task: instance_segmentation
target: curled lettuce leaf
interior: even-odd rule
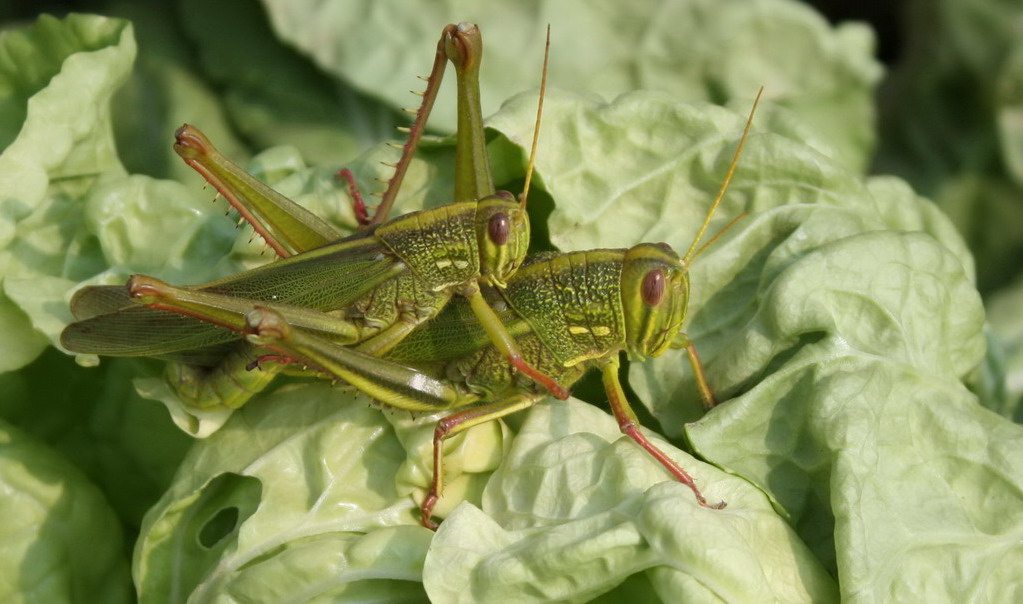
[[[838,580],[844,599],[911,599],[980,593],[995,599],[1009,597],[1020,560],[1018,515],[1001,513],[997,521],[981,520],[1019,497],[1023,429],[988,412],[966,386],[985,356],[984,311],[973,281],[972,258],[950,222],[897,178],[863,179],[806,146],[755,127],[732,184],[710,229],[712,233],[741,211],[749,213],[693,262],[688,334],[697,342],[709,381],[724,404],[704,415],[683,353],[631,365],[630,384],[670,436],[684,437],[702,457],[753,482],[771,498],[799,537]],[[553,242],[573,249],[625,244],[627,240],[665,240],[678,250],[686,249],[725,171],[741,127],[740,115],[671,103],[654,95],[635,93],[605,104],[593,99],[552,97],[546,123],[582,142],[578,150],[563,148],[537,161],[540,181],[558,201],[549,219]],[[940,569],[970,560],[982,565],[985,573],[949,576]],[[525,129],[508,128],[510,138],[520,139]],[[641,160],[636,140],[648,144]],[[504,128],[502,113],[490,125]],[[617,141],[592,150],[595,141]]]
[[[108,100],[127,76],[136,52],[131,26],[125,21],[74,16],[62,21],[46,16],[26,30],[4,32],[0,38],[0,85],[3,107],[0,130],[0,243],[0,324],[6,335],[0,343],[0,370],[11,371],[28,363],[41,352],[46,342],[41,333],[53,340],[67,317],[61,294],[73,284],[66,271],[84,259],[73,245],[71,236],[80,217],[72,200],[82,195],[95,180],[108,173],[124,175],[110,133]]]
[[[299,599],[334,598],[356,599],[385,593],[396,601],[422,599],[421,568],[432,533],[418,525],[413,498],[401,494],[395,478],[406,456],[401,443],[381,412],[368,406],[366,399],[319,383],[281,389],[237,411],[220,431],[197,444],[183,461],[176,479],[160,501],[147,513],[135,551],[134,578],[143,598],[171,602],[209,598],[280,600],[302,594]]]
[[[103,494],[75,468],[46,446],[0,419],[0,514],[4,519],[0,537],[0,595],[4,602],[131,602],[120,524]]]
[[[438,36],[437,23],[479,23],[486,42],[480,90],[486,114],[518,91],[535,88],[539,79],[545,26],[552,30],[551,83],[560,88],[592,91],[608,99],[633,89],[663,90],[677,100],[728,102],[749,97],[762,85],[776,105],[771,118],[780,128],[797,130],[812,138],[814,146],[862,171],[874,146],[872,90],[882,71],[872,56],[873,33],[861,24],[851,23],[832,28],[818,14],[800,3],[775,0],[737,1],[697,0],[634,4],[611,3],[597,7],[580,0],[467,5],[449,0],[422,2],[413,13],[400,1],[374,2],[372,10],[359,10],[343,2],[263,0],[272,26],[280,37],[310,57],[318,66],[397,108],[414,103],[406,88],[417,76],[427,74]],[[453,97],[439,98],[432,127],[451,132],[454,128]]]
[[[573,401],[542,404],[533,410],[513,442],[512,449],[484,492],[483,510],[465,502],[441,526],[427,556],[424,581],[433,601],[467,602],[490,601],[586,601],[597,595],[614,598],[624,582],[644,578],[662,600],[745,601],[830,601],[837,596],[833,580],[761,492],[741,479],[699,462],[665,443],[658,443],[693,475],[710,500],[728,500],[726,512],[699,507],[686,486],[664,479],[664,470],[621,433],[612,418],[592,407]]]

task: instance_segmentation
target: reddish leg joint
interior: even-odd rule
[[[289,356],[278,354],[265,354],[258,357],[253,361],[246,365],[246,370],[250,371],[262,368],[262,364],[269,362],[273,362],[282,365],[298,363],[297,360]]]
[[[552,396],[561,400],[565,400],[569,398],[570,394],[568,390],[559,385],[556,381],[534,368],[523,360],[520,356],[514,355],[510,355],[509,360],[510,364],[517,370],[542,386],[551,393]]]

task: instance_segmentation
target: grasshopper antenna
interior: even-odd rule
[[[689,259],[690,262],[695,260],[700,255],[729,230],[736,225],[739,221],[747,216],[749,213],[744,211],[732,219],[701,246]]]
[[[763,86],[758,91],[746,123],[740,140],[729,166],[727,173],[709,210],[693,242],[682,259],[683,264],[688,265],[706,246],[697,248],[707,228],[712,217],[724,196],[730,184],[746,141],[750,132],[754,115],[763,92]],[[716,234],[708,244],[715,240],[736,222],[734,220],[721,231]]]
[[[532,142],[529,160],[527,168],[523,190],[520,196],[520,208],[525,209],[534,169],[538,146],[538,141],[542,118],[542,114],[549,68],[550,40],[550,34],[551,28],[548,23],[546,34],[545,51],[536,117]]]

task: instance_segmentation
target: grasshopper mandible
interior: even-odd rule
[[[481,325],[512,366],[560,398],[567,398],[567,391],[523,359],[514,340],[481,295],[480,285],[502,287],[523,261],[529,242],[529,225],[525,207],[529,178],[520,201],[494,189],[485,147],[478,84],[482,39],[476,25],[445,26],[423,98],[394,174],[372,219],[367,215],[360,196],[355,195],[356,212],[365,229],[345,239],[327,223],[242,171],[219,153],[201,132],[186,124],[176,134],[175,151],[214,186],[282,259],[276,262],[204,285],[173,289],[154,287],[155,280],[138,274],[126,286],[90,286],[77,292],[70,305],[77,321],[66,328],[60,339],[67,350],[113,356],[154,356],[178,362],[168,365],[168,379],[187,403],[201,409],[236,408],[264,387],[288,361],[254,349],[235,331],[224,328],[231,320],[210,315],[210,308],[220,304],[229,315],[237,305],[267,304],[300,326],[307,318],[321,335],[329,333],[332,342],[383,356],[420,324],[434,317],[455,294],[467,299]],[[413,213],[385,222],[434,102],[447,61],[456,68],[458,111],[454,204]],[[546,52],[537,118],[538,130],[547,70]],[[324,311],[313,318],[307,310]],[[263,371],[251,371],[256,363]],[[530,165],[535,157],[535,138]]]
[[[646,438],[626,397],[619,378],[621,351],[636,361],[658,356],[669,348],[686,348],[706,405],[715,404],[694,347],[682,331],[689,300],[688,266],[716,237],[699,247],[707,227],[729,186],[751,126],[759,98],[758,94],[723,182],[689,250],[681,257],[666,244],[642,243],[631,248],[545,254],[532,257],[500,288],[486,292],[520,349],[533,365],[565,386],[573,385],[590,368],[599,368],[612,410],[621,430],[692,490],[699,505],[720,510],[726,503],[710,504],[688,473]],[[546,395],[535,383],[525,381],[512,370],[474,315],[469,301],[458,299],[449,304],[439,316],[422,325],[385,354],[376,356],[337,344],[315,327],[317,311],[288,313],[276,308],[235,304],[229,315],[218,313],[232,329],[247,333],[247,340],[314,367],[323,374],[345,381],[387,406],[414,411],[457,410],[437,423],[433,443],[434,479],[421,505],[423,525],[434,529],[433,510],[443,491],[443,441],[472,427],[530,407]],[[153,282],[153,290],[170,286]]]

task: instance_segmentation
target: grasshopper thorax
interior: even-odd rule
[[[622,300],[625,320],[626,350],[631,358],[640,359],[659,356],[668,348],[676,335],[680,332],[686,313],[689,294],[689,283],[687,270],[677,254],[668,245],[643,243],[626,251],[622,272]]]
[[[520,267],[527,253],[530,238],[529,221],[526,212],[511,195],[504,192],[479,200],[476,212],[476,231],[480,257],[480,272],[482,281],[494,286],[505,287],[507,279]]]

